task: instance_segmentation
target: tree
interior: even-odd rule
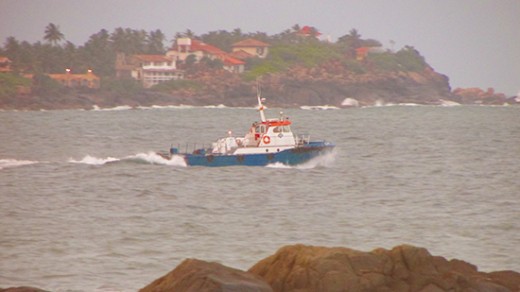
[[[114,67],[116,56],[114,49],[110,40],[110,36],[107,30],[103,29],[97,33],[92,35],[82,48],[79,49],[80,53],[79,54],[83,60],[84,63],[97,74],[101,76],[108,76],[114,74]]]
[[[48,76],[40,73],[36,73],[33,78],[33,93],[34,93],[40,96],[47,97],[53,97],[60,96],[64,91],[65,87],[58,82],[52,79]]]
[[[184,37],[193,38],[195,37],[195,33],[189,29],[188,29],[181,35]]]
[[[165,36],[162,32],[162,31],[158,29],[150,32],[148,36],[147,43],[147,53],[152,54],[163,54],[165,53],[164,44]]]
[[[135,30],[128,28],[125,29],[121,28],[116,28],[114,32],[112,33],[111,38],[115,52],[121,52],[127,54],[136,54],[145,53],[147,44],[148,35],[146,31],[142,30]]]
[[[396,58],[400,65],[407,70],[412,71],[419,72],[423,70],[427,67],[427,63],[425,61],[424,57],[420,55],[420,53],[412,46],[406,46],[396,53]]]
[[[184,32],[177,32],[175,35],[175,39],[182,38],[196,38],[196,36],[194,32],[192,30],[188,29]]]
[[[64,34],[59,30],[59,26],[56,25],[52,23],[49,23],[45,29],[44,41],[45,40],[47,41],[51,44],[55,46],[64,39]]]
[[[361,47],[362,41],[361,36],[355,28],[350,30],[349,34],[343,36],[339,38],[338,39],[338,43],[342,43],[346,45],[348,48],[355,49]]]
[[[21,48],[20,44],[16,38],[11,36],[6,39],[6,42],[3,50],[3,54],[4,54],[13,62],[12,64],[12,68],[16,70],[19,64],[19,62],[21,58],[20,54],[21,52],[20,50]]]

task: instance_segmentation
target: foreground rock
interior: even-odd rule
[[[333,248],[296,245],[284,247],[271,256],[259,262],[251,268],[248,272],[260,276],[271,285],[274,291],[520,291],[520,273],[509,271],[486,273],[479,272],[475,266],[460,260],[447,260],[443,257],[433,256],[425,249],[407,245],[397,246],[391,250],[377,249],[371,252],[363,252],[345,248]]]
[[[4,289],[0,288],[0,292],[48,292],[48,291],[37,288],[31,287],[21,286],[23,287],[13,287]]]
[[[224,266],[218,263],[201,261],[196,259],[187,259],[172,271],[164,276],[154,281],[147,286],[140,290],[140,292],[175,291],[191,291],[195,292],[226,291],[247,291],[268,292],[272,290],[268,284],[255,275],[242,271]]]
[[[457,259],[449,260],[439,256],[432,256],[426,249],[407,245],[397,246],[390,250],[376,249],[370,252],[365,252],[339,247],[334,248],[299,245],[284,246],[274,254],[262,260],[245,272],[214,263],[210,263],[193,259],[186,260],[168,274],[156,280],[141,290],[141,292],[164,291],[265,291],[286,292],[337,291],[420,291],[424,292],[451,291],[494,291],[499,292],[520,291],[520,273],[509,271],[487,273],[479,272],[476,266]]]
[[[440,256],[432,256],[426,249],[407,245],[397,246],[390,250],[376,249],[370,252],[365,252],[339,247],[323,247],[300,245],[284,246],[274,254],[260,261],[247,271],[243,271],[212,262],[207,262],[195,259],[187,259],[173,270],[140,290],[140,292],[231,292],[246,291],[266,292],[270,291],[279,292],[363,291],[430,292],[454,291],[469,292],[520,292],[520,273],[512,271],[502,271],[486,273],[478,271],[477,267],[469,263],[456,259],[448,260]],[[40,289],[31,287],[3,288],[0,292],[46,292]]]

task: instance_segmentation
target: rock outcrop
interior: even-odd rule
[[[520,291],[520,272],[504,271],[487,273],[479,272],[476,266],[458,259],[448,260],[439,256],[432,256],[426,249],[407,245],[400,245],[390,250],[376,249],[369,253],[341,247],[323,247],[300,245],[284,246],[274,254],[258,262],[246,272],[226,267],[216,263],[210,263],[192,259],[185,261],[172,271],[143,288],[140,292],[164,291],[246,291],[302,292],[323,291],[404,291],[436,292],[449,291],[466,291],[470,292],[485,291],[507,292]]]
[[[50,292],[48,291],[33,287],[21,286],[23,287],[13,287],[4,289],[0,288],[0,292]]]
[[[296,66],[288,69],[288,71],[264,75],[260,81],[263,97],[267,98],[269,107],[291,107],[327,105],[341,107],[407,103],[439,105],[449,102],[464,104],[516,104],[520,102],[490,89],[486,91],[476,88],[451,90],[448,77],[438,73],[429,67],[421,71],[389,71],[373,70],[359,73],[355,73],[337,62],[330,62],[311,68]],[[168,92],[160,92],[149,90],[122,95],[114,92],[76,92],[72,91],[63,95],[46,97],[27,95],[0,98],[0,109],[21,109],[28,110],[51,109],[91,109],[95,107],[106,108],[121,106],[137,107],[141,106],[194,105],[192,106],[221,105],[233,107],[250,107],[255,105],[256,81],[245,81],[240,75],[221,70],[202,72],[186,77],[201,86],[195,88],[183,88],[173,89]],[[346,99],[349,103],[343,104]]]
[[[369,252],[364,252],[342,247],[322,247],[297,244],[280,248],[276,253],[261,260],[246,271],[230,268],[218,263],[192,259],[185,260],[170,272],[147,285],[139,292],[250,292],[323,292],[373,291],[404,292],[451,292],[455,291],[468,292],[520,292],[520,273],[512,271],[479,272],[476,266],[458,259],[448,260],[440,256],[432,256],[426,249],[409,245],[400,245],[389,250],[380,248]],[[46,292],[40,289],[31,287],[14,287],[5,289],[0,288],[0,292]]]
[[[260,276],[271,285],[274,291],[409,291],[520,291],[520,274],[510,271],[487,273],[478,272],[477,267],[460,260],[447,260],[443,257],[433,256],[425,249],[407,245],[398,246],[390,250],[377,249],[367,253],[346,248],[333,248],[297,245],[283,247],[273,255],[262,260],[249,269],[250,273]]]
[[[224,266],[220,264],[212,262],[207,262],[195,259],[187,259],[172,271],[160,278],[159,278],[140,290],[140,292],[164,292],[173,291],[213,292],[240,291],[271,292],[271,287],[259,277],[243,271]]]
[[[501,105],[506,102],[507,98],[504,94],[500,93],[496,93],[493,88],[489,88],[485,91],[479,88],[457,88],[453,91],[454,101],[465,104],[486,104]]]

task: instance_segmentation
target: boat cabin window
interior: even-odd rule
[[[287,126],[277,126],[273,128],[273,132],[275,133],[286,132],[284,133],[291,132],[290,126],[286,125]]]
[[[256,126],[255,132],[258,133],[264,133],[266,132],[266,128],[265,125],[260,125]]]

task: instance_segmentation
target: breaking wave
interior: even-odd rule
[[[156,109],[191,109],[196,107],[189,105],[185,105],[181,104],[179,105],[161,105],[143,106],[139,106],[135,108],[138,109],[145,110]]]
[[[328,105],[324,105],[320,106],[300,106],[300,109],[305,110],[335,110],[340,109],[339,107]]]
[[[9,159],[0,159],[0,170],[6,168],[16,167],[34,164],[39,163],[38,161],[23,160]]]
[[[111,157],[103,158],[99,158],[92,156],[88,155],[83,158],[84,159],[79,160],[75,160],[71,158],[70,158],[68,162],[73,163],[83,164],[94,165],[103,165],[107,163],[118,161],[120,161],[120,159]]]
[[[337,153],[335,148],[334,150],[328,153],[321,155],[310,160],[302,164],[296,165],[288,165],[278,162],[272,164],[268,164],[266,167],[270,168],[285,169],[301,169],[299,170],[313,169],[319,167],[323,167],[327,168],[332,166],[335,160],[336,155]]]
[[[104,165],[108,163],[127,162],[141,163],[148,164],[160,165],[177,166],[187,166],[183,158],[179,156],[174,156],[170,159],[166,159],[154,152],[149,152],[147,153],[139,153],[134,155],[128,156],[121,158],[108,157],[104,158],[100,158],[88,155],[80,160],[76,160],[71,158],[67,161],[71,163],[93,165]]]
[[[184,167],[187,166],[185,161],[183,157],[179,156],[174,156],[170,159],[166,159],[163,157],[154,152],[150,152],[146,153],[141,153],[131,156],[126,157],[125,160],[127,160],[152,164],[164,165],[175,166],[180,166]]]
[[[95,111],[115,111],[130,110],[134,108],[128,105],[123,105],[110,108],[101,108],[97,105],[94,105],[92,110]]]

